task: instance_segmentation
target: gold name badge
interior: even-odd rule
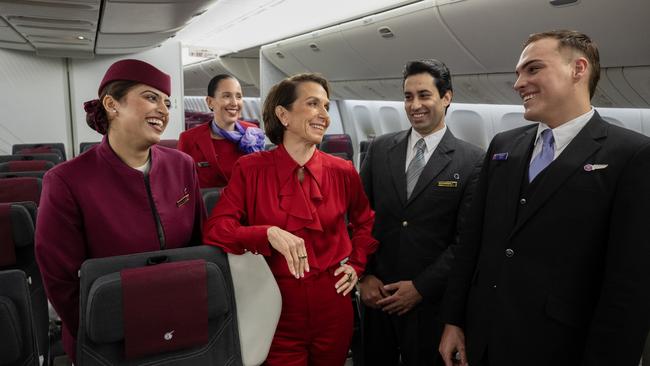
[[[439,181],[438,184],[439,187],[442,187],[455,188],[458,186],[458,182],[456,181]]]

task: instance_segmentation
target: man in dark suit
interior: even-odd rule
[[[504,366],[580,365],[637,366],[648,330],[650,307],[650,226],[647,221],[650,207],[650,138],[605,122],[590,105],[599,77],[599,59],[597,47],[586,35],[573,31],[551,31],[532,35],[527,40],[516,68],[518,78],[514,86],[524,102],[525,119],[541,123],[512,130],[496,135],[487,153],[466,227],[462,235],[443,304],[442,315],[446,325],[439,349],[448,366],[452,364],[452,354],[458,351],[462,364]]]
[[[436,317],[445,286],[459,227],[462,208],[467,207],[480,169],[483,153],[479,148],[455,138],[445,125],[444,117],[452,98],[451,76],[446,66],[436,59],[408,62],[404,71],[404,92],[406,113],[411,124],[411,129],[378,137],[369,146],[361,171],[362,180],[371,205],[376,212],[373,234],[380,242],[379,249],[370,259],[365,276],[359,286],[365,309],[363,325],[364,358],[367,366],[398,365],[400,359],[405,366],[443,364],[435,349],[443,327]]]

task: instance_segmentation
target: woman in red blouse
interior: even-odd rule
[[[371,235],[374,218],[358,174],[350,162],[324,153],[316,149],[329,125],[329,86],[325,79],[315,74],[300,74],[284,80],[271,89],[264,104],[263,113],[266,134],[279,148],[245,156],[236,161],[231,178],[204,230],[204,242],[224,248],[227,252],[239,254],[249,251],[265,256],[282,293],[282,312],[266,363],[271,366],[278,365],[330,366],[344,364],[352,333],[353,317],[350,293],[364,270],[368,255],[375,251],[377,242]],[[348,235],[346,216],[353,233]]]
[[[235,161],[241,156],[253,152],[263,150],[264,146],[264,136],[263,131],[253,124],[239,120],[243,106],[243,97],[240,83],[232,76],[225,74],[221,74],[212,78],[209,83],[206,102],[213,114],[213,120],[209,122],[181,133],[179,138],[178,149],[190,155],[195,161],[200,182],[201,188],[218,187],[224,187],[230,178]]]

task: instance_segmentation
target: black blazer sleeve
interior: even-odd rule
[[[583,365],[637,365],[650,325],[650,223],[648,217],[650,210],[650,144],[645,144],[628,163],[619,181],[611,214],[604,277],[600,297],[593,316],[586,344]]]
[[[489,160],[493,150],[493,141],[486,154],[480,169],[475,186],[474,193],[468,208],[464,209],[458,236],[458,244],[454,246],[453,250],[454,257],[443,299],[440,318],[443,322],[463,327],[464,323],[467,296],[472,280],[475,275],[477,258],[479,253],[484,211],[487,193],[487,187]]]
[[[457,212],[456,229],[456,235],[455,239],[436,260],[435,262],[425,268],[413,281],[415,287],[422,296],[431,301],[438,302],[443,295],[447,284],[449,274],[452,266],[459,242],[459,237],[464,227],[475,192],[484,156],[482,151],[476,155],[472,174],[468,178],[462,196],[461,202]]]

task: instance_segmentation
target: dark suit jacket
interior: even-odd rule
[[[468,206],[482,161],[483,151],[473,145],[457,139],[448,129],[422,172],[410,198],[406,199],[406,159],[410,129],[377,137],[369,146],[360,174],[371,205],[376,212],[373,235],[380,243],[378,251],[371,257],[366,273],[375,275],[386,284],[402,280],[412,280],[416,288],[428,302],[438,302],[443,295],[453,254],[451,247],[456,243],[458,228],[462,220],[463,207]]]
[[[210,122],[185,131],[180,134],[178,145],[178,150],[184,152],[192,157],[195,162],[201,188],[216,187],[222,187],[228,184],[229,177],[224,172],[219,163],[219,158],[215,153],[210,132]],[[251,123],[240,121],[238,122],[245,128],[257,126]],[[221,158],[235,159],[245,154],[240,152],[238,156],[222,157]]]
[[[477,364],[486,349],[491,365],[542,365],[637,366],[648,330],[650,282],[650,221],[650,139],[634,132],[608,124],[596,113],[556,160],[540,176],[537,188],[531,196],[521,191],[536,133],[537,125],[510,130],[495,136],[488,150],[467,225],[468,230],[463,233],[443,305],[443,320],[464,327],[470,364]],[[589,168],[594,164],[602,164],[600,169]]]

